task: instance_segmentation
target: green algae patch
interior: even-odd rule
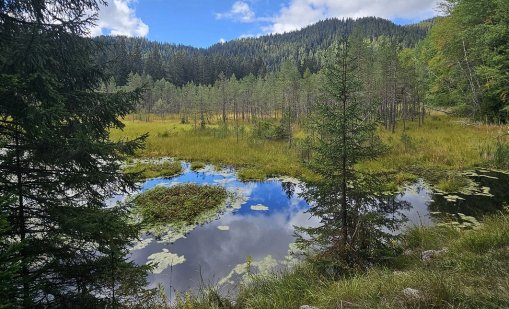
[[[181,184],[169,187],[158,186],[153,189],[141,194],[135,198],[135,203],[141,214],[144,223],[150,225],[173,224],[190,224],[194,223],[205,213],[212,211],[217,212],[225,203],[228,195],[226,190],[222,187],[207,185],[185,184]]]
[[[134,164],[126,166],[123,170],[124,174],[130,175],[134,175],[138,180],[161,177],[173,177],[178,175],[182,173],[182,167],[180,161],[175,161],[171,162],[167,161],[159,163],[145,162],[138,162]]]

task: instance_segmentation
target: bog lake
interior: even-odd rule
[[[310,227],[319,225],[319,220],[306,212],[310,206],[300,195],[304,189],[305,184],[295,179],[284,177],[255,182],[243,182],[238,180],[234,169],[215,170],[211,165],[197,171],[192,171],[188,163],[182,162],[184,172],[176,177],[148,179],[140,184],[139,192],[135,192],[130,196],[147,191],[157,186],[169,186],[188,183],[204,184],[221,186],[235,195],[235,199],[229,201],[224,211],[212,215],[201,224],[188,226],[176,231],[170,231],[166,234],[147,232],[140,236],[140,240],[131,250],[130,258],[138,264],[159,263],[149,276],[150,287],[161,285],[170,297],[177,291],[197,290],[202,287],[218,286],[222,293],[227,294],[234,291],[240,281],[245,279],[248,273],[265,273],[283,270],[293,265],[298,261],[299,251],[295,246],[295,227]],[[415,225],[450,224],[459,228],[476,228],[479,224],[477,219],[484,214],[498,212],[509,203],[509,175],[505,173],[485,170],[478,170],[465,173],[472,183],[469,189],[463,192],[448,194],[436,190],[422,181],[404,187],[401,192],[391,196],[394,200],[406,203],[408,207],[400,212],[408,219],[402,229]],[[119,195],[107,202],[111,205],[128,197]]]

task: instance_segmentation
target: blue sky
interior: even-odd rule
[[[347,17],[357,18],[367,16],[376,16],[386,18],[400,24],[404,24],[422,20],[437,15],[435,11],[437,0],[275,0],[108,0],[108,6],[99,8],[97,26],[91,29],[91,35],[109,34],[114,35],[143,36],[151,40],[202,47],[207,47],[223,40],[230,40],[248,36],[254,36],[272,33],[280,33],[296,30],[326,18],[336,17],[340,18]]]

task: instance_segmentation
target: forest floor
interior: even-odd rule
[[[393,133],[380,127],[379,134],[388,149],[383,156],[375,160],[360,163],[357,168],[365,172],[388,174],[393,181],[392,185],[396,187],[408,181],[422,178],[442,189],[457,190],[465,183],[458,174],[459,171],[477,168],[492,168],[509,169],[508,165],[498,162],[496,156],[500,154],[497,148],[497,138],[507,133],[509,127],[474,124],[461,119],[439,114],[435,114],[426,118],[424,125],[420,126],[417,122],[407,121],[405,127],[401,121]],[[304,155],[298,144],[306,134],[299,126],[294,129],[295,135],[293,147],[289,148],[287,141],[264,140],[252,137],[252,125],[246,122],[239,125],[238,130],[233,124],[227,129],[221,126],[219,121],[215,124],[209,124],[203,129],[197,128],[192,124],[181,124],[177,117],[169,117],[165,119],[154,117],[149,121],[131,120],[130,116],[124,122],[126,126],[124,131],[112,131],[112,139],[133,138],[149,132],[146,147],[137,154],[141,158],[173,157],[180,160],[205,162],[219,166],[224,165],[236,167],[240,180],[260,180],[275,176],[290,176],[310,181],[316,177],[307,167],[302,159]]]

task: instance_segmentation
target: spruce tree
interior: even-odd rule
[[[94,63],[94,54],[98,46],[85,36],[93,18],[88,15],[96,10],[102,1],[86,0],[15,0],[0,2],[0,134],[0,193],[5,205],[1,214],[6,220],[5,228],[0,228],[2,266],[1,285],[9,285],[8,291],[0,287],[0,301],[15,307],[103,307],[109,304],[114,307],[126,296],[117,291],[139,292],[134,286],[143,287],[145,283],[145,268],[136,266],[126,259],[126,247],[139,233],[138,227],[128,223],[128,211],[123,207],[106,208],[105,200],[116,193],[126,192],[133,188],[133,182],[120,173],[120,162],[142,145],[143,138],[127,141],[109,141],[109,130],[123,126],[120,119],[132,111],[140,95],[139,91],[107,93],[98,91],[101,82],[107,80],[102,68]]]
[[[321,177],[317,181],[309,183],[304,195],[311,203],[310,213],[321,219],[321,225],[314,228],[301,228],[299,242],[303,246],[318,252],[318,260],[324,262],[327,267],[335,267],[342,269],[353,267],[365,267],[384,254],[384,249],[389,248],[390,231],[395,227],[396,219],[390,219],[385,215],[394,209],[381,197],[374,193],[382,187],[376,178],[361,174],[355,170],[356,163],[377,157],[383,149],[376,135],[376,124],[370,116],[370,105],[359,100],[362,88],[358,73],[358,63],[349,40],[342,40],[340,44],[334,47],[327,58],[323,78],[322,96],[315,105],[309,121],[309,128],[312,132],[311,147],[313,156],[309,163],[310,168]]]

